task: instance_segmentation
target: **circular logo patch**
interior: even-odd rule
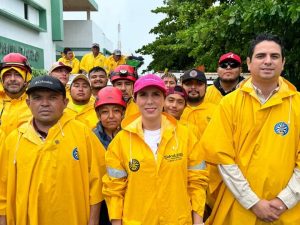
[[[288,133],[289,129],[288,124],[287,124],[284,122],[280,122],[278,123],[274,126],[274,130],[276,134],[278,134],[282,136],[284,136]]]
[[[129,160],[129,167],[131,171],[135,172],[139,170],[140,166],[140,164],[138,160],[134,159],[133,158],[130,162]]]
[[[197,76],[197,71],[193,70],[190,72],[190,77],[194,77],[193,78]]]
[[[78,150],[79,149],[75,148],[72,153],[73,157],[75,160],[79,160],[79,155]]]

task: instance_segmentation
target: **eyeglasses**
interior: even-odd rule
[[[236,68],[240,67],[240,63],[233,61],[226,61],[228,62],[223,62],[219,64],[219,68],[220,67],[224,69],[228,68],[228,66],[231,68]]]

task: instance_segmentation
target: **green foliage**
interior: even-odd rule
[[[44,69],[40,69],[32,68],[32,76],[33,78],[39,76],[46,75],[47,73],[48,72]]]
[[[138,51],[139,53],[152,55],[153,60],[148,67],[149,70],[162,70],[166,68],[174,70],[184,70],[201,64],[205,65],[207,71],[215,71],[217,66],[217,61],[220,55],[226,52],[231,51],[235,52],[241,56],[244,62],[244,72],[247,69],[245,64],[250,40],[260,33],[267,32],[281,36],[285,44],[286,56],[286,63],[285,70],[289,79],[294,80],[300,79],[300,67],[299,63],[300,41],[300,0],[229,0],[219,1],[219,4],[215,4],[216,1],[203,0],[166,0],[164,6],[153,10],[154,13],[162,13],[167,16],[155,27],[150,32],[158,35],[155,41],[142,47]]]

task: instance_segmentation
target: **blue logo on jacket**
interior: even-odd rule
[[[274,129],[275,133],[281,135],[281,136],[285,136],[288,132],[289,131],[289,127],[288,124],[287,124],[284,122],[278,122],[274,127]]]
[[[72,152],[73,157],[75,160],[79,160],[79,153],[77,147],[75,147]]]

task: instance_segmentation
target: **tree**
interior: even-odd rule
[[[165,23],[160,23],[149,32],[159,35],[154,42],[144,46],[138,51],[144,54],[152,54],[154,61],[150,64],[148,69],[158,70],[167,67],[170,69],[185,69],[204,64],[207,71],[215,71],[217,66],[217,61],[220,55],[229,51],[233,51],[240,55],[245,62],[247,55],[250,40],[260,33],[267,32],[281,36],[285,44],[286,56],[287,54],[285,70],[287,77],[294,82],[300,78],[299,54],[300,50],[300,2],[297,0],[229,0],[220,2],[217,6],[214,1],[184,1],[184,6],[179,6],[179,1],[166,1],[166,6],[152,11],[155,13],[166,13],[165,21],[171,20],[173,25],[172,33],[168,33],[169,24]],[[176,16],[170,17],[170,13],[172,9],[176,9]],[[164,57],[168,57],[168,64],[165,63]],[[244,62],[244,71],[248,70]],[[190,19],[188,15],[192,15]]]

